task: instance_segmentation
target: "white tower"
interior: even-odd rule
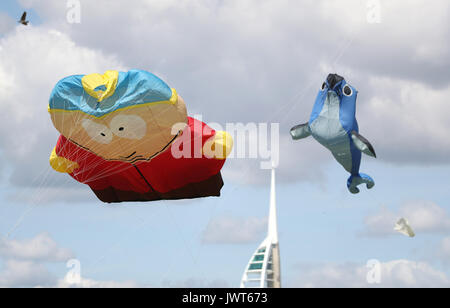
[[[268,234],[266,238],[257,249],[252,256],[244,272],[241,283],[241,288],[251,287],[252,288],[256,287],[265,288],[281,288],[280,255],[278,238],[276,205],[275,182],[275,168],[272,166],[271,177],[270,208],[268,226]]]

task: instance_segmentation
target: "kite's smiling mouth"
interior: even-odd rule
[[[118,156],[121,158],[126,159],[130,159],[134,154],[135,156],[136,152],[135,150],[133,153],[125,157],[123,156]]]
[[[136,151],[134,152],[128,156],[125,157],[121,156],[119,157],[120,159],[128,162],[133,163],[140,160],[148,160],[141,155],[134,155],[137,153]]]
[[[147,158],[141,155],[134,155],[138,152],[135,151],[131,154],[130,155],[125,157],[123,156],[119,156],[120,160],[128,162],[132,164],[133,164],[139,161],[148,161],[152,159],[152,158],[165,151],[173,142],[177,137],[181,135],[182,131],[179,131],[177,135],[175,135],[173,139],[168,142],[161,150],[155,153],[149,157]]]

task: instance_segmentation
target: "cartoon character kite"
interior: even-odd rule
[[[204,123],[188,116],[183,99],[163,81],[151,73],[139,69],[126,72],[108,71],[103,74],[77,75],[64,78],[56,84],[49,101],[49,110],[52,122],[61,135],[50,157],[50,164],[56,171],[67,173],[77,181],[89,185],[99,199],[104,202],[143,201],[194,198],[212,196],[219,196],[223,183],[220,171],[232,148],[233,140],[226,132],[215,131]]]
[[[351,193],[356,194],[360,192],[358,185],[365,183],[369,190],[376,184],[370,176],[359,172],[361,160],[361,152],[373,157],[377,157],[374,149],[367,139],[360,135],[358,125],[355,117],[357,93],[356,89],[347,83],[344,78],[336,74],[329,74],[326,80],[323,84],[317,96],[309,122],[304,124],[293,127],[290,132],[293,139],[297,140],[305,138],[311,135],[321,144],[330,150],[335,158],[351,175],[347,182],[347,187]]]

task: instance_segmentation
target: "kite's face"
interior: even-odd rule
[[[73,113],[66,114],[62,113],[56,113],[52,117],[56,127],[64,136],[80,146],[108,160],[120,160],[132,162],[140,160],[148,159],[165,149],[177,135],[178,131],[176,128],[172,131],[175,124],[187,122],[186,108],[183,100],[179,95],[177,104],[159,104],[152,106],[142,106],[116,111],[101,118],[95,118],[90,116]],[[71,126],[66,123],[73,123]]]
[[[344,78],[336,74],[329,74],[327,78],[323,83],[319,92],[319,98],[320,102],[328,106],[332,105],[337,104],[341,107],[351,108],[354,109],[356,105],[356,101],[357,93],[356,89],[347,83]]]
[[[118,160],[132,162],[140,160],[148,160],[166,149],[176,137],[181,127],[178,123],[187,123],[187,113],[184,101],[174,90],[162,88],[158,82],[156,89],[146,89],[139,84],[140,88],[134,89],[130,95],[126,91],[117,97],[113,97],[108,101],[99,102],[95,100],[93,106],[98,105],[94,111],[100,110],[104,113],[84,112],[82,108],[78,110],[60,110],[55,107],[50,108],[52,121],[57,130],[64,136],[81,147],[107,160]],[[146,103],[153,96],[159,95],[164,90],[163,100],[158,97],[154,102]],[[131,95],[136,95],[136,93],[142,95],[134,101],[127,98]],[[115,108],[120,100],[127,101],[127,105]],[[126,85],[127,89],[131,87],[129,81]],[[149,93],[143,93],[142,88]],[[49,106],[52,107],[52,98]],[[101,110],[102,105],[106,112]],[[87,96],[82,94],[83,99]],[[79,105],[86,106],[86,104],[77,104]]]
[[[354,129],[357,125],[355,117],[357,93],[356,89],[347,83],[344,78],[336,74],[330,74],[323,83],[318,93],[309,122],[311,124],[320,117],[323,118],[328,118],[332,120],[339,120],[340,124],[347,130]]]

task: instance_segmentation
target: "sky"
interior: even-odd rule
[[[448,181],[450,170],[450,106],[447,101],[450,94],[450,3],[446,0],[375,1],[371,0],[316,1],[262,0],[177,0],[107,1],[7,0],[0,3],[0,130],[0,280],[0,287],[67,287],[68,260],[77,260],[81,273],[83,287],[237,287],[249,258],[266,233],[269,204],[270,171],[260,169],[261,158],[228,159],[222,171],[225,184],[221,197],[185,201],[161,201],[143,204],[106,205],[97,200],[88,187],[52,170],[47,160],[59,136],[47,113],[48,99],[55,84],[65,76],[117,70],[143,69],[158,75],[183,96],[190,115],[200,115],[205,123],[278,123],[280,128],[280,163],[277,169],[278,222],[283,287],[450,287],[450,211]],[[293,142],[288,134],[290,128],[309,119],[316,94],[328,73],[339,73],[358,90],[357,115],[361,134],[369,140],[377,152],[377,159],[363,157],[361,171],[373,177],[377,185],[372,190],[362,189],[358,195],[351,195],[346,189],[347,174],[326,149],[310,138]],[[394,223],[401,217],[408,218],[417,236],[412,239],[393,232]],[[379,260],[381,267],[380,284],[368,284],[368,260]],[[26,9],[30,25],[24,27],[16,22]],[[73,22],[73,10],[79,4],[79,22]]]

